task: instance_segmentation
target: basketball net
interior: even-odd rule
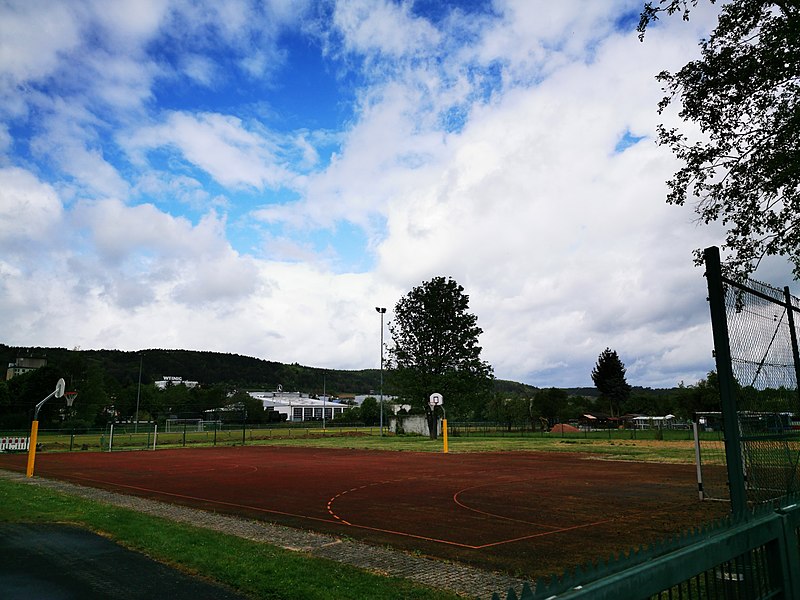
[[[66,401],[66,403],[68,408],[72,407],[74,401],[77,395],[77,392],[67,392],[64,394]]]

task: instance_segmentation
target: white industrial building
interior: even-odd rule
[[[295,421],[322,420],[324,415],[325,420],[330,420],[342,414],[349,406],[329,399],[325,397],[311,398],[307,395],[300,392],[285,392],[279,387],[278,391],[252,391],[248,392],[250,396],[261,401],[265,410],[272,410],[287,415],[287,421]]]

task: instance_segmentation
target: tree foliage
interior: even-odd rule
[[[668,182],[667,203],[680,205],[696,200],[695,211],[704,224],[721,221],[728,229],[723,247],[731,253],[726,267],[735,274],[746,275],[754,271],[765,256],[776,255],[786,256],[793,264],[795,277],[800,279],[800,4],[796,1],[732,0],[721,7],[717,25],[708,38],[700,41],[701,57],[687,64],[675,73],[664,71],[657,76],[666,94],[657,107],[660,115],[674,101],[680,102],[679,118],[695,124],[689,131],[699,131],[699,135],[691,135],[676,128],[659,125],[658,143],[670,148],[682,165]],[[681,13],[685,21],[699,0],[662,0],[645,4],[638,29],[642,39],[647,27],[662,14]],[[701,262],[700,250],[695,251],[696,261]]]
[[[629,399],[631,388],[625,379],[626,370],[616,351],[606,348],[599,356],[597,363],[591,374],[593,382],[601,394],[601,398],[607,402],[611,412],[611,416],[619,416],[621,406]]]
[[[389,348],[388,373],[395,393],[405,399],[413,406],[425,408],[432,437],[436,436],[435,417],[428,404],[429,395],[437,391],[443,395],[448,414],[452,416],[469,416],[480,403],[486,400],[491,389],[492,367],[480,358],[481,348],[478,344],[478,338],[482,331],[477,325],[477,317],[469,311],[469,296],[464,293],[464,288],[451,278],[435,277],[414,288],[394,306],[394,319],[389,325],[393,345]]]

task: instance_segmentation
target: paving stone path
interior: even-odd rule
[[[463,565],[416,556],[400,551],[370,545],[329,535],[296,529],[264,522],[238,518],[73,484],[57,480],[36,477],[28,479],[22,474],[0,470],[0,478],[17,481],[100,502],[252,540],[340,562],[385,575],[405,578],[432,587],[448,590],[470,598],[490,599],[495,591],[504,599],[508,588],[514,588],[517,594],[521,593],[524,580]]]

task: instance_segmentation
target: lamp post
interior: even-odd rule
[[[140,354],[140,364],[138,381],[137,394],[136,404],[135,421],[135,433],[138,433],[139,409],[140,399],[141,382],[142,370],[142,364],[143,358]]]
[[[383,339],[384,331],[384,315],[386,312],[386,307],[375,307],[375,309],[380,315],[381,326],[380,339],[380,435],[383,436],[383,355],[384,343]]]

